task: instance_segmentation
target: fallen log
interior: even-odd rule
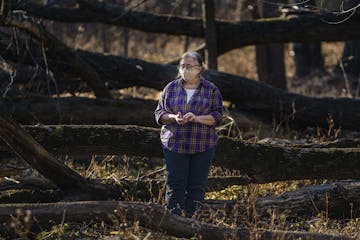
[[[217,20],[216,25],[218,40],[218,53],[222,54],[232,49],[250,45],[274,43],[300,42],[319,41],[337,41],[353,39],[360,39],[360,35],[357,30],[360,17],[356,14],[349,19],[345,23],[335,25],[326,23],[341,20],[341,17],[331,14],[308,14],[295,17],[293,16],[253,21],[229,22]],[[147,32],[158,33],[163,33],[175,35],[187,35],[187,36],[204,38],[204,31],[202,20],[198,18],[154,14],[145,12],[130,11],[117,4],[112,4],[107,2],[95,1],[79,1],[79,8],[70,8],[38,5],[31,2],[26,2],[19,5],[14,5],[16,9],[22,9],[35,16],[41,18],[63,22],[74,23],[97,23],[97,22],[131,28]]]
[[[316,216],[320,214],[325,214],[330,217],[349,217],[357,215],[360,211],[360,181],[349,181],[340,181],[327,183],[320,185],[307,186],[298,190],[286,192],[280,195],[271,195],[254,199],[254,205],[249,207],[248,199],[241,199],[237,201],[206,200],[205,204],[206,208],[215,209],[219,209],[224,208],[230,215],[235,209],[243,214],[249,214],[249,216],[270,217],[273,215],[278,216],[283,215],[290,219],[292,218]]]
[[[154,111],[158,101],[150,100],[146,100],[135,98],[117,100],[99,99],[94,99],[79,97],[70,97],[52,98],[37,96],[29,96],[27,97],[11,97],[0,99],[1,106],[19,123],[28,125],[45,124],[51,125],[52,124],[103,124],[122,125],[131,124],[152,127],[157,127],[154,116]],[[257,128],[262,124],[262,129],[266,129],[266,125],[259,122],[254,118],[250,118],[241,113],[231,112],[231,116],[243,131],[250,131]],[[230,121],[224,117],[223,123],[225,124]],[[270,125],[268,128],[272,129]]]
[[[293,128],[320,127],[328,129],[330,125],[333,129],[342,128],[340,129],[360,130],[360,125],[356,123],[360,121],[360,112],[356,109],[360,108],[360,99],[338,98],[323,98],[307,97],[302,95],[290,93],[284,91],[265,84],[241,77],[213,71],[207,71],[204,75],[218,86],[222,93],[224,99],[231,102],[234,110],[252,115],[267,123],[275,124],[277,126],[288,126]],[[160,90],[171,80],[176,76],[178,70],[176,66],[151,63],[145,61],[117,56],[106,55],[98,53],[93,53],[77,50],[78,55],[91,65],[99,75],[101,79],[107,79],[110,88],[125,88],[133,86],[143,86]],[[4,48],[4,58],[14,58],[16,50],[11,51],[6,49],[6,45],[2,45],[0,48]],[[62,70],[55,61],[59,72],[64,72],[68,71],[64,65]]]
[[[44,178],[34,177],[16,177],[14,178],[8,178],[4,180],[0,181],[0,191],[16,190],[23,189],[30,189],[44,190],[57,189],[56,185],[55,185],[50,181]],[[136,190],[137,194],[141,193],[141,198],[148,200],[152,198],[152,196],[158,196],[159,190],[163,187],[165,183],[165,179],[146,179],[142,180],[136,179],[128,179],[124,178],[126,179],[117,180],[122,186],[118,186],[118,192],[125,190],[120,188],[126,184],[127,191],[130,192],[129,189]],[[246,185],[252,182],[245,176],[236,176],[224,177],[216,176],[214,177],[209,177],[208,182],[206,187],[206,191],[219,191],[229,186],[236,185]],[[100,179],[96,182],[103,182],[105,181]]]
[[[85,198],[92,198],[96,199],[100,195],[107,196],[111,196],[114,194],[111,186],[107,186],[103,184],[92,184],[69,167],[56,159],[45,149],[29,135],[17,124],[6,116],[6,112],[2,110],[0,113],[0,138],[21,158],[26,161],[29,165],[55,184],[65,193],[69,196],[80,199]]]
[[[85,87],[86,84],[81,82],[77,80],[69,80],[70,76],[65,77],[57,75],[52,77],[52,73],[47,73],[44,69],[28,65],[30,66],[12,66],[12,71],[6,71],[0,69],[0,80],[2,84],[0,86],[4,89],[9,86],[9,91],[4,95],[9,96],[17,96],[31,93],[38,94],[48,95],[57,94],[68,92],[75,95],[75,92],[79,92],[84,91],[91,92],[91,89],[89,87]],[[21,85],[21,91],[17,86]],[[11,81],[11,87],[9,84]]]
[[[309,179],[360,179],[360,148],[299,148],[276,146],[265,144],[256,144],[222,136],[219,140],[213,165],[239,170],[247,174],[255,183],[263,183],[284,180]],[[26,127],[26,131],[50,151],[69,154],[123,154],[139,156],[158,157],[162,157],[161,145],[159,137],[159,130],[152,128],[128,125],[122,126],[95,126],[57,125],[55,126],[30,126]]]
[[[248,199],[248,198],[236,200],[218,200],[206,199],[204,205],[204,210],[220,210],[224,209],[227,215],[232,215],[235,211],[242,215],[247,216],[251,218],[255,216],[262,217],[281,216],[285,216],[290,219],[295,219],[301,217],[310,217],[325,214],[329,217],[347,217],[356,216],[360,211],[360,181],[338,181],[319,185],[307,186],[297,190],[287,192],[280,195],[272,195]],[[0,192],[11,190],[29,190],[17,193],[12,191],[12,196],[17,199],[18,203],[45,202],[50,202],[61,201],[64,196],[59,191],[51,182],[45,179],[37,178],[16,178],[12,181],[0,182]],[[127,184],[132,185],[129,189],[128,197],[148,201],[151,199],[158,201],[164,197],[159,195],[159,187],[162,188],[164,183],[163,180],[132,181],[126,180]],[[222,181],[224,178],[209,178],[208,188],[214,191],[218,190],[215,181],[218,180]],[[14,203],[13,199],[6,196],[0,198],[0,203]]]
[[[22,124],[55,124],[59,123],[78,124],[133,124],[145,126],[156,126],[154,118],[154,111],[156,107],[156,101],[137,99],[110,100],[106,99],[94,99],[78,97],[52,98],[37,96],[31,96],[29,97],[17,97],[1,99],[0,104],[16,121]]]
[[[35,218],[37,224],[46,225],[57,223],[61,223],[65,217],[65,221],[74,223],[93,222],[99,220],[104,220],[109,223],[114,217],[124,219],[128,222],[138,221],[141,226],[147,227],[156,231],[163,231],[174,236],[189,238],[195,236],[201,236],[202,239],[209,239],[213,240],[220,239],[231,239],[235,238],[248,239],[256,236],[256,239],[308,239],[315,240],[319,239],[323,240],[328,239],[351,239],[350,237],[314,233],[281,231],[275,231],[259,229],[253,229],[253,230],[237,228],[232,229],[204,223],[200,221],[174,215],[166,211],[164,207],[157,204],[146,204],[135,202],[118,202],[114,201],[94,202],[66,202],[52,203],[30,204],[4,204],[0,205],[0,222],[4,223],[1,227],[4,229],[11,221],[12,216],[16,218],[16,212],[24,212],[29,210],[31,214],[31,219]]]
[[[307,148],[360,148],[360,139],[358,138],[350,139],[342,138],[336,139],[332,141],[327,141],[315,143],[306,143],[305,141],[301,140],[293,141],[285,139],[269,138],[265,138],[260,140],[256,143],[275,145],[286,147]]]
[[[264,83],[250,80],[246,78],[224,73],[209,70],[204,73],[205,77],[215,83],[219,88],[225,100],[229,101],[233,104],[231,110],[243,112],[256,117],[267,123],[272,123],[278,126],[288,126],[294,128],[319,127],[327,129],[331,126],[336,129],[339,128],[343,129],[360,130],[360,126],[356,123],[360,120],[360,112],[356,109],[360,108],[360,99],[338,98],[323,98],[309,97],[284,91],[273,87]],[[114,56],[107,56],[105,57],[100,54],[81,51],[81,56],[88,61],[94,63],[93,67],[103,74],[109,76],[108,79],[114,79],[109,83],[115,88],[121,88],[133,86],[143,86],[160,90],[165,86],[167,82],[173,79],[177,73],[177,66],[155,64],[136,59],[122,58]]]
[[[16,190],[0,191],[0,204],[21,203],[31,203],[52,202],[57,202],[66,199],[66,197],[63,192],[57,189],[20,189]]]
[[[0,178],[6,177],[14,175],[17,175],[21,173],[28,168],[26,168],[26,167],[14,165],[15,164],[1,164],[0,167]],[[2,158],[1,161],[3,160]]]

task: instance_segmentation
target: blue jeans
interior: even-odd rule
[[[206,185],[211,163],[215,152],[215,147],[200,153],[190,154],[186,154],[173,152],[163,147],[163,151],[165,159],[166,167],[168,173],[165,199],[167,203],[167,207],[170,212],[180,215],[184,209],[185,210],[186,216],[191,217],[194,213],[196,209],[200,207],[204,199]]]

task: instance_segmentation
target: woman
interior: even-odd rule
[[[201,75],[204,69],[201,57],[197,52],[190,51],[185,53],[181,59],[179,67],[179,77],[168,84],[163,90],[162,94],[155,112],[155,118],[157,123],[162,126],[160,136],[163,147],[163,152],[165,159],[166,167],[168,174],[167,181],[166,196],[167,208],[172,212],[179,215],[184,211],[187,217],[191,217],[199,205],[204,200],[206,183],[211,163],[213,158],[218,137],[214,127],[220,123],[222,116],[222,97],[220,92],[216,86],[207,80]]]

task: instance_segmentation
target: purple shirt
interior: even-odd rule
[[[164,88],[162,94],[155,111],[155,117],[157,124],[161,125],[159,121],[161,116],[166,113],[171,114],[176,114],[180,111],[183,117],[186,113],[191,112],[197,115],[212,115],[215,120],[214,126],[209,126],[204,124],[189,122],[183,125],[175,123],[164,125],[162,125],[160,136],[163,146],[171,151],[179,153],[196,153],[205,151],[215,146],[217,142],[218,136],[215,130],[215,126],[221,122],[223,110],[222,105],[222,97],[218,88],[211,82],[201,77],[200,79],[200,83],[190,100],[187,104],[187,95],[183,85],[183,79],[179,78],[172,81]]]

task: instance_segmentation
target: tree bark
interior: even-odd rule
[[[360,177],[360,148],[302,148],[277,146],[266,144],[254,144],[226,137],[220,137],[213,165],[239,170],[248,175],[255,183],[264,183],[285,180],[310,179],[356,179]],[[26,128],[27,132],[46,147],[49,151],[53,151],[68,154],[125,154],[139,156],[158,157],[162,157],[161,146],[158,129],[135,126],[64,126],[35,126]]]
[[[111,223],[111,218],[125,218],[127,222],[138,221],[140,225],[158,231],[164,231],[174,236],[190,238],[196,235],[200,235],[202,239],[232,239],[234,238],[247,239],[255,237],[249,230],[238,228],[232,229],[204,223],[200,221],[182,217],[171,214],[158,204],[146,204],[134,202],[113,202],[115,201],[93,202],[68,202],[52,203],[30,204],[4,204],[0,206],[0,221],[6,223],[10,223],[12,214],[13,216],[19,208],[24,212],[30,209],[32,218],[36,218],[37,224],[45,225],[49,225],[49,218],[52,222],[61,223],[65,213],[65,221],[76,223],[90,222],[102,220]],[[255,233],[257,238],[255,239],[302,239],[321,240],[330,239],[334,240],[343,239],[352,239],[345,236],[330,235],[315,233],[307,233],[284,231],[273,231],[256,229]]]
[[[129,193],[128,194],[134,193],[134,199],[135,197],[147,200],[147,201],[158,195],[160,191],[163,187],[165,183],[165,179],[153,179],[139,179],[135,180],[131,179],[122,179],[121,183],[126,186]],[[16,177],[9,180],[4,180],[0,181],[0,191],[15,190],[25,189],[40,190],[47,190],[51,189],[56,190],[60,190],[50,181],[44,178],[34,177]],[[209,177],[206,188],[206,192],[219,191],[229,186],[236,185],[246,185],[252,182],[248,177],[244,176],[240,176],[226,177],[217,176],[215,177]],[[104,179],[100,179],[96,182],[107,181]],[[124,190],[118,187],[118,193]],[[106,200],[106,197],[103,199]]]
[[[246,208],[249,207],[246,199],[238,201],[228,201],[210,200],[206,201],[205,206],[211,208],[216,209],[223,208],[230,213],[236,208],[243,214],[248,214],[251,216],[268,217],[274,214],[277,216],[284,215],[288,218],[308,217],[315,216],[319,214],[327,214],[328,217],[336,217],[343,216],[350,217],[356,215],[360,212],[360,203],[359,199],[360,193],[360,181],[340,181],[318,185],[308,186],[298,190],[286,192],[280,195],[272,195],[253,199],[256,213],[252,210],[248,213]]]
[[[9,112],[16,121],[22,124],[57,124],[61,123],[72,124],[131,124],[156,127],[153,111],[156,107],[157,101],[137,99],[110,100],[106,99],[94,99],[77,97],[55,98],[51,98],[36,96],[18,97],[4,99],[0,100],[0,103],[3,109]]]
[[[205,49],[205,61],[207,65],[207,68],[210,69],[217,70],[217,55],[218,57],[217,48],[217,36],[216,32],[215,11],[215,5],[214,0],[203,0],[202,2],[202,6],[203,24],[205,32],[205,40],[206,44]]]

